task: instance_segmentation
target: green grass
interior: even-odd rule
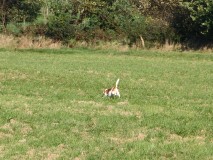
[[[200,53],[185,53],[171,52],[167,53],[150,51],[134,51],[122,52],[106,50],[77,49],[69,50],[10,50],[0,49],[0,159],[121,159],[213,159],[213,55]],[[115,84],[117,78],[120,78],[120,87],[121,99],[102,98],[102,92],[104,88],[110,87]]]

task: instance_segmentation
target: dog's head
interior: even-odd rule
[[[111,89],[105,89],[103,92],[104,95],[106,96],[110,93]]]

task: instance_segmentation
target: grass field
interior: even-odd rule
[[[213,160],[213,54],[195,53],[183,53],[171,52],[167,53],[150,51],[134,51],[122,52],[106,50],[78,49],[68,50],[10,50],[0,49],[0,159],[73,159],[77,160],[86,159],[184,159]],[[114,85],[118,77],[120,80],[119,89],[120,87],[121,98],[102,98],[103,89]]]

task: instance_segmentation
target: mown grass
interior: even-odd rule
[[[0,54],[0,159],[121,159],[213,159],[213,54],[190,53],[138,51],[119,52],[108,50],[75,49],[71,50],[9,50],[1,49]],[[121,99],[102,98],[102,90],[115,84],[116,79],[120,78]]]

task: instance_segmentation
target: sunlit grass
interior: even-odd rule
[[[0,159],[101,159],[212,159],[213,150],[213,54],[188,53],[137,51],[119,52],[108,50],[72,49],[74,50],[0,50]],[[121,99],[102,98],[102,90],[114,85],[118,77],[120,80]]]

